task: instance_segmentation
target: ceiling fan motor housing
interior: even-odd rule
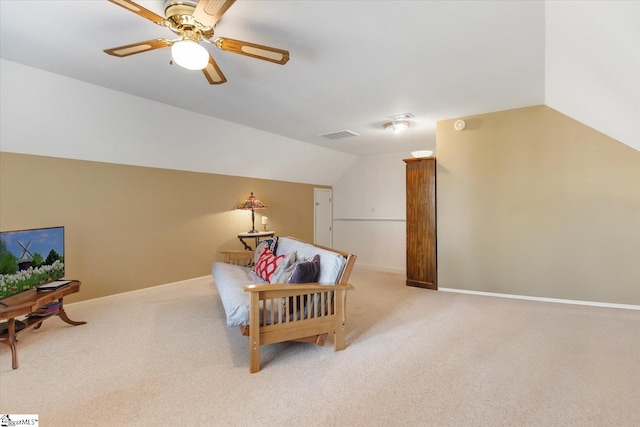
[[[192,15],[198,3],[198,0],[165,0],[164,5],[165,15],[168,19],[176,15]]]
[[[193,40],[197,42],[201,39],[210,39],[214,33],[213,28],[194,20],[193,13],[199,1],[189,0],[166,0],[164,4],[165,6],[165,15],[170,24],[170,30],[184,38]]]

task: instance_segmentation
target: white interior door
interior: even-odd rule
[[[314,241],[316,244],[328,247],[332,247],[332,190],[316,188],[314,191]]]

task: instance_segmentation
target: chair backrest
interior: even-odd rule
[[[318,279],[318,283],[335,284],[347,284],[348,280],[356,260],[356,256],[346,252],[309,243],[290,237],[282,237],[278,239],[276,251],[277,255],[286,254],[295,251],[297,255],[298,259],[307,259],[312,257],[318,253],[320,256],[320,275]]]

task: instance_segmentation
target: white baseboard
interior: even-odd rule
[[[154,285],[147,287],[133,290],[114,294],[107,295],[100,297],[89,299],[71,303],[64,305],[80,304],[93,301],[121,296],[127,294],[136,293],[149,290],[149,289],[154,288],[160,287],[169,286],[181,283],[186,283],[191,281],[200,280],[207,278],[211,278],[212,279],[211,275],[203,276],[164,284]]]
[[[591,306],[611,308],[615,308],[635,310],[640,310],[640,305],[635,305],[599,302],[563,299],[542,297],[526,296],[511,294],[496,293],[479,291],[466,290],[450,288],[440,288],[439,286],[438,291],[477,295],[504,298],[528,300],[546,302]]]
[[[438,290],[444,292],[458,293],[494,297],[556,303],[567,304],[612,308],[635,310],[640,310],[640,305],[623,304],[563,299],[555,298],[539,297],[479,291],[439,287]],[[404,273],[405,269],[364,264],[357,264],[357,267],[364,268],[377,271],[395,273]],[[122,293],[114,294],[87,300],[76,302],[70,304],[79,304],[100,299],[110,298],[124,294],[134,293],[144,291],[150,289],[147,287]],[[180,283],[185,283],[196,280],[200,280],[212,277],[209,275],[198,277],[175,282],[152,286],[152,287],[163,286],[168,286]]]
[[[359,262],[356,262],[356,267],[360,268],[364,268],[370,270],[385,272],[396,273],[405,273],[406,271],[405,269],[401,268],[390,267],[375,265],[367,264],[363,264]]]

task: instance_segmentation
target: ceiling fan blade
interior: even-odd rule
[[[209,27],[213,27],[227,10],[232,6],[235,0],[200,0],[197,5],[193,13],[194,19],[204,25]]]
[[[109,0],[109,1],[126,9],[155,23],[162,26],[167,26],[165,18],[164,18],[149,10],[129,0]]]
[[[227,81],[225,77],[211,55],[209,55],[209,62],[205,68],[201,70],[211,85],[220,84],[224,83]]]
[[[110,55],[120,57],[124,57],[135,54],[170,46],[173,44],[173,40],[163,39],[155,39],[146,41],[127,45],[104,50],[104,52]]]
[[[289,60],[289,53],[288,51],[266,46],[256,44],[227,38],[217,38],[215,41],[216,46],[222,50],[264,60],[283,65]]]

